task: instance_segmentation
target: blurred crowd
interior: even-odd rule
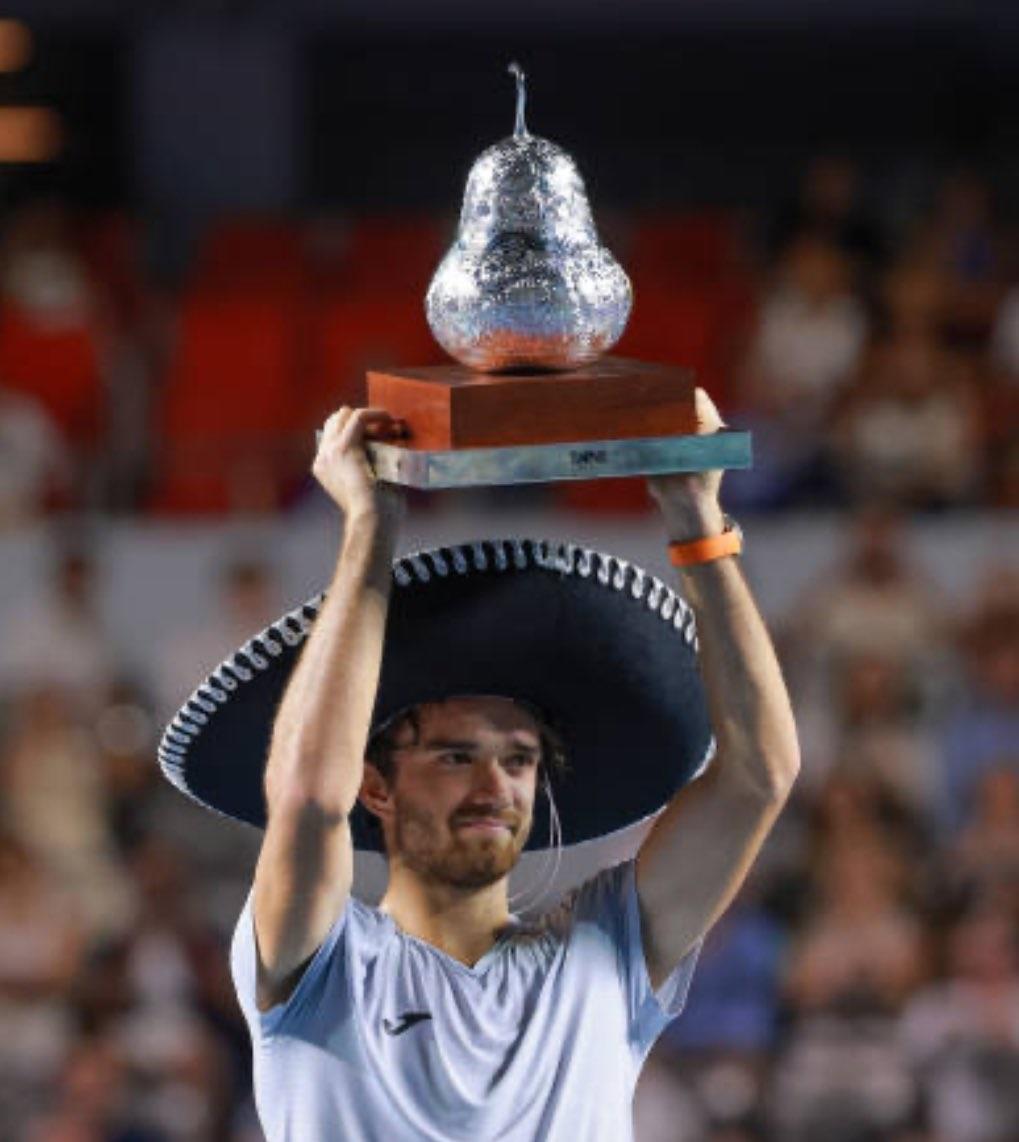
[[[1004,207],[973,171],[952,173],[912,204],[870,203],[852,162],[828,156],[810,165],[796,194],[767,217],[660,221],[652,245],[619,227],[620,253],[652,318],[620,348],[632,355],[695,363],[730,423],[754,430],[756,468],[725,478],[734,514],[842,509],[851,542],[783,613],[769,615],[794,699],[805,763],[797,793],[745,889],[705,944],[685,1014],[668,1029],[651,1055],[635,1103],[639,1142],[1013,1142],[1019,1135],[1019,572],[1004,550],[963,600],[944,598],[905,540],[914,514],[968,510],[1003,520],[1019,503],[1019,439],[1014,422],[1019,364],[1019,269]],[[227,943],[250,881],[258,835],[196,809],[160,777],[153,756],[162,724],[205,672],[285,607],[273,570],[256,558],[234,559],[220,570],[218,622],[179,629],[139,671],[125,664],[96,600],[102,563],[73,541],[56,547],[44,600],[20,609],[0,645],[0,1110],[0,1142],[254,1142],[260,1137],[250,1098],[250,1046],[227,973]],[[199,454],[193,437],[168,450],[174,386],[189,386],[195,315],[229,324],[229,300],[256,292],[260,262],[246,242],[197,255],[191,279],[134,281],[118,229],[84,233],[64,206],[38,202],[6,219],[0,262],[0,528],[15,529],[80,508],[140,517],[289,509],[301,501],[307,455],[282,436],[268,449],[254,426],[242,444],[220,437],[205,488],[182,487],[169,469]],[[645,501],[610,486],[546,491],[551,506],[576,510],[643,511]],[[352,231],[315,229],[314,260],[355,258]],[[389,342],[356,342],[336,331],[351,377]],[[264,254],[278,281],[289,273],[290,230]],[[307,421],[277,426],[305,440],[327,394],[320,391],[303,406]],[[379,285],[364,268],[335,289],[374,299]],[[669,302],[690,319],[668,328]],[[243,394],[245,379],[222,378],[227,391]]]
[[[833,568],[776,625],[803,748],[804,768],[795,796],[746,891],[706,943],[686,1013],[664,1034],[639,1101],[643,1142],[780,1139],[784,1142],[1006,1142],[1019,1132],[1019,574],[1004,567],[986,577],[963,608],[948,608],[920,568],[902,558],[901,537],[887,516],[867,514],[858,519],[851,556]]]
[[[410,217],[209,218],[195,224],[189,242],[150,219],[77,213],[55,199],[40,199],[9,212],[0,229],[0,528],[60,507],[157,515],[287,510],[305,493],[310,432],[337,403],[363,403],[365,367],[435,363],[443,359],[423,320],[423,294],[454,228],[454,218]],[[881,503],[909,510],[1016,507],[1019,502],[1019,435],[1015,432],[1019,362],[1019,250],[1014,213],[979,172],[964,168],[918,182],[910,193],[878,194],[848,157],[824,156],[812,162],[790,199],[769,211],[702,209],[603,219],[603,236],[633,277],[637,301],[617,354],[691,365],[733,423],[755,431],[756,467],[729,482],[733,506],[756,511]],[[647,500],[606,487],[565,501],[575,506],[647,508]]]

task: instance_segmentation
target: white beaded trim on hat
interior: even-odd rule
[[[584,578],[594,578],[609,589],[628,592],[680,632],[684,641],[696,651],[698,644],[693,610],[668,584],[626,560],[574,544],[531,539],[482,540],[417,552],[395,560],[392,570],[394,583],[402,588],[452,574],[464,575],[491,570],[526,569],[532,566]],[[187,787],[184,776],[184,757],[193,739],[197,738],[213,713],[228,701],[231,692],[271,666],[271,660],[281,654],[285,646],[297,646],[306,638],[326,594],[321,593],[266,628],[218,666],[191,695],[167,727],[157,752],[164,775],[182,792],[205,806]]]

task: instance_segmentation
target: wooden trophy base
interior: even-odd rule
[[[410,435],[400,446],[417,450],[448,450],[694,434],[697,429],[694,401],[694,375],[689,369],[606,356],[588,366],[570,372],[481,374],[458,364],[367,373],[368,405],[381,407],[407,423]]]
[[[582,369],[559,373],[480,374],[456,365],[368,372],[368,405],[381,407],[407,424],[408,436],[398,444],[372,442],[366,446],[377,475],[383,480],[421,489],[517,484],[750,466],[750,434],[726,431],[697,436],[694,375],[689,369],[607,356]]]

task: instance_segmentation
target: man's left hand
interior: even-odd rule
[[[718,499],[723,472],[720,468],[701,472],[677,473],[648,477],[648,490],[662,511],[670,541],[683,542],[721,533],[725,526],[723,513]],[[704,389],[696,388],[695,393],[695,410],[698,424],[697,435],[712,434],[725,426],[715,405]]]

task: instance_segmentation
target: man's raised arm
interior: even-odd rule
[[[774,648],[737,561],[730,557],[682,568],[682,591],[694,609],[699,639],[701,671],[717,746],[716,757],[704,775],[679,792],[655,823],[637,858],[637,884],[643,919],[645,952],[652,984],[657,987],[727,907],[740,886],[789,793],[799,769],[799,750],[791,707]],[[718,499],[721,472],[655,477],[648,483],[663,512],[670,540],[684,544],[721,533],[725,525]],[[717,411],[702,390],[698,390],[698,412],[703,432],[716,431],[721,423]]]
[[[268,821],[254,880],[254,919],[258,953],[258,1007],[263,1010],[285,1000],[346,903],[352,879],[353,857],[349,820],[362,780],[364,755],[379,678],[391,580],[390,569],[405,503],[403,490],[376,482],[362,445],[366,436],[397,435],[398,427],[383,410],[342,408],[326,422],[312,471],[344,515],[344,533],[338,562],[325,600],[290,679],[274,723],[265,777]]]

